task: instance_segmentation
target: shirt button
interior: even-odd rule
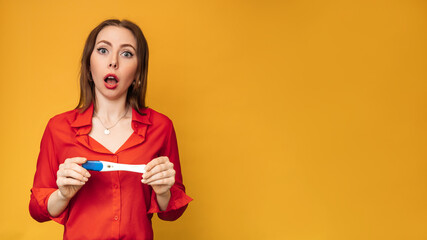
[[[117,186],[119,185],[115,184],[112,186],[116,189],[119,187]]]
[[[134,127],[137,128],[138,126],[137,122],[136,124],[135,122]]]
[[[118,216],[114,216],[114,220],[117,221],[118,221],[119,217]]]

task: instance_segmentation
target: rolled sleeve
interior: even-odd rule
[[[157,213],[160,219],[166,220],[169,221],[173,221],[179,218],[184,212],[189,202],[193,200],[191,198],[185,194],[185,192],[174,185],[170,190],[171,192],[171,197],[166,210],[165,211],[161,211],[157,202],[156,194],[153,191],[151,199],[151,206],[148,212],[151,213]]]
[[[61,224],[65,224],[68,214],[68,206],[59,216],[55,217],[50,216],[47,208],[49,197],[58,189],[54,188],[34,188],[34,186],[31,190],[31,197],[29,209],[31,215],[36,221],[41,222],[52,220]]]
[[[56,172],[59,165],[55,155],[54,142],[52,138],[51,121],[50,121],[47,126],[43,135],[40,147],[40,152],[38,158],[36,172],[32,189],[31,190],[31,197],[29,207],[30,215],[37,221],[42,222],[52,220],[62,224],[66,221],[68,209],[66,209],[57,217],[50,216],[47,206],[50,195],[57,190],[56,179]]]
[[[148,213],[157,213],[160,219],[171,221],[178,219],[184,212],[190,201],[194,200],[186,194],[184,186],[182,176],[177,143],[175,130],[171,121],[167,129],[168,133],[163,146],[160,156],[167,156],[174,165],[174,170],[176,171],[175,180],[175,184],[170,188],[171,197],[166,210],[165,211],[161,211],[158,205],[156,195],[152,189],[151,200],[151,204]]]

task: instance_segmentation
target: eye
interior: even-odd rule
[[[98,48],[97,51],[101,54],[105,54],[109,51],[105,48]]]
[[[122,53],[123,56],[129,58],[133,56],[133,54],[131,52],[127,51],[126,51]]]

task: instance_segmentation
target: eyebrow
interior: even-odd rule
[[[105,40],[101,40],[97,43],[95,44],[97,45],[101,43],[104,43],[110,46],[111,46],[113,45],[109,42]],[[135,47],[130,44],[123,44],[119,46],[122,47],[130,47],[132,48],[136,51]]]

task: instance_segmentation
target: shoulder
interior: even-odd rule
[[[165,115],[150,108],[147,108],[147,111],[149,111],[148,116],[149,114],[149,118],[153,125],[155,124],[158,125],[171,125],[173,124],[171,119]]]
[[[79,110],[76,109],[61,113],[56,115],[51,118],[50,119],[47,125],[47,128],[55,129],[62,128],[66,126],[71,126],[71,125],[76,119],[79,114]]]
[[[169,132],[173,131],[173,123],[171,119],[165,115],[150,108],[147,108],[140,112],[144,114],[145,114],[144,118],[147,119],[146,124],[148,124],[150,129],[157,131],[165,132]]]

